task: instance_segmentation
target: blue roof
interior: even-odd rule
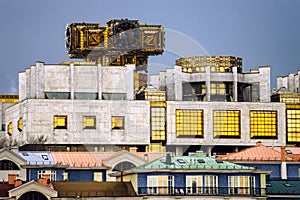
[[[55,163],[55,162],[50,152],[19,152],[18,155],[27,161],[27,165],[54,165]]]

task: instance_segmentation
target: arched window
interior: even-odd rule
[[[46,196],[39,192],[34,191],[30,191],[30,192],[25,193],[22,195],[21,196],[18,200],[48,200],[48,198]]]
[[[119,163],[114,167],[112,171],[125,171],[133,168],[137,166],[132,163],[127,161],[125,161],[120,163]]]
[[[20,168],[13,162],[9,160],[1,160],[0,163],[0,170],[20,170]]]

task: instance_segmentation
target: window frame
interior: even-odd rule
[[[111,130],[125,130],[125,117],[123,116],[111,116]],[[117,120],[119,117],[119,120],[122,120],[122,125],[120,126],[115,126],[116,123],[114,122],[116,118]]]
[[[204,110],[202,109],[176,109],[175,112],[175,125],[176,137],[179,138],[204,138]],[[196,115],[196,118],[192,120],[193,115]],[[184,134],[185,131],[190,133],[188,134]],[[192,134],[192,132],[196,132],[196,134]],[[189,122],[190,123],[185,123],[185,121]],[[195,130],[193,126],[197,127],[196,128]],[[180,115],[179,111],[180,112],[182,113]],[[191,118],[188,120],[186,119]]]
[[[53,118],[53,129],[68,129],[68,116],[66,115],[54,115]],[[62,120],[63,117],[64,119],[64,126],[60,126],[58,120]]]
[[[84,130],[87,130],[96,129],[96,116],[83,116],[82,119],[82,125]],[[94,125],[92,126],[87,125],[90,123],[86,120],[93,120]]]
[[[241,138],[241,111],[239,110],[213,110],[213,137],[216,138],[230,138],[228,139],[235,138]],[[236,123],[236,118],[238,118],[238,120]],[[237,127],[238,131],[235,130]],[[216,119],[218,118],[219,120]],[[228,134],[223,134],[226,133]],[[233,134],[236,133],[238,134]]]
[[[278,114],[277,110],[250,110],[249,112],[250,138],[253,139],[278,139]],[[268,114],[272,116],[275,115],[275,119],[272,117],[266,117],[267,113]],[[272,132],[274,128],[275,126],[275,132]],[[262,123],[261,121],[265,122],[266,123]],[[276,121],[273,123],[274,119]],[[260,119],[264,119],[262,120],[260,121]]]

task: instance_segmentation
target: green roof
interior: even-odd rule
[[[266,191],[268,195],[300,195],[300,180],[270,180],[268,184],[267,185]]]
[[[171,163],[167,164],[167,157],[163,157],[155,160],[153,161],[137,167],[132,170],[138,170],[251,170],[251,171],[255,169],[255,168],[236,164],[220,160],[215,160],[215,159],[211,157],[207,157],[203,155],[203,152],[197,152],[195,155],[191,156],[170,156],[171,160]]]

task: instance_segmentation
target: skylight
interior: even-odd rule
[[[223,163],[223,160],[216,160],[217,163]]]
[[[292,151],[290,150],[285,150],[286,154],[292,154]]]
[[[197,162],[200,163],[205,163],[204,159],[197,159]]]
[[[42,155],[42,157],[44,160],[48,160],[48,156],[46,155]]]
[[[21,154],[24,156],[29,156],[29,154],[24,152]]]
[[[181,164],[186,164],[187,163],[186,160],[182,159],[177,159],[177,162]]]

